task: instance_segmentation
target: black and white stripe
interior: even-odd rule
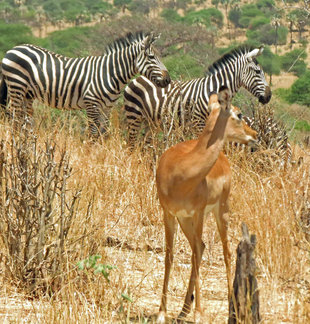
[[[104,133],[106,127],[107,117],[109,113],[109,107],[118,99],[123,88],[135,74],[139,73],[161,88],[169,84],[170,78],[166,68],[155,53],[152,44],[158,38],[151,34],[146,34],[139,32],[134,35],[130,34],[113,42],[102,56],[92,56],[80,58],[69,58],[52,52],[34,45],[20,45],[15,47],[7,52],[2,62],[3,76],[2,89],[0,89],[0,104],[6,107],[7,101],[4,88],[7,87],[7,95],[10,101],[11,112],[19,119],[23,114],[21,107],[25,106],[28,114],[32,114],[32,103],[34,98],[51,107],[63,109],[86,109],[92,134],[97,135],[99,130]]]
[[[254,48],[240,47],[231,51],[223,56],[209,67],[205,77],[191,80],[183,82],[179,81],[173,81],[165,88],[159,88],[144,77],[139,77],[131,82],[125,89],[124,94],[125,99],[124,106],[128,125],[129,137],[129,145],[134,146],[137,139],[137,133],[142,123],[147,121],[147,126],[154,124],[157,126],[167,120],[183,125],[189,122],[200,130],[204,127],[206,119],[208,115],[207,110],[210,93],[218,91],[221,86],[226,86],[231,90],[233,95],[238,91],[240,87],[244,87],[251,93],[258,98],[261,103],[268,103],[271,97],[271,91],[265,79],[263,70],[257,62],[255,57],[262,53],[263,48]]]
[[[292,148],[289,142],[289,137],[285,126],[280,120],[276,119],[272,110],[268,107],[265,109],[259,110],[254,112],[252,117],[244,116],[243,118],[250,127],[257,132],[257,144],[255,148],[237,143],[229,143],[226,148],[227,153],[240,151],[246,154],[252,153],[253,151],[259,154],[263,161],[270,158],[279,164],[279,166],[284,167],[292,163]],[[258,160],[258,154],[256,157],[256,163]]]
[[[274,154],[278,161],[281,166],[285,166],[292,162],[292,148],[289,142],[289,137],[286,128],[283,123],[274,116],[273,110],[268,107],[260,111],[255,111],[253,117],[249,118],[248,116],[245,120],[251,128],[257,131],[257,138],[259,146],[260,151],[264,152],[270,150],[275,153]]]

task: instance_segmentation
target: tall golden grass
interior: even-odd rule
[[[49,111],[41,110],[35,119],[39,145],[43,145],[47,138],[54,138],[58,152],[66,148],[73,174],[68,180],[68,188],[82,188],[81,199],[69,234],[65,255],[64,279],[61,287],[50,295],[34,298],[17,289],[15,281],[7,281],[1,265],[0,278],[3,289],[0,298],[0,321],[8,323],[140,323],[153,322],[160,303],[164,266],[164,228],[162,222],[162,213],[157,197],[155,182],[156,161],[164,147],[155,141],[151,150],[142,152],[138,149],[131,153],[127,147],[123,132],[123,124],[118,122],[117,114],[113,114],[110,137],[93,144],[87,137],[87,132],[83,133],[81,119],[74,117],[51,119]],[[257,168],[257,156],[245,157],[237,153],[230,156],[233,178],[230,202],[231,208],[229,234],[233,253],[241,237],[241,223],[245,222],[257,238],[256,259],[259,269],[257,278],[260,291],[261,314],[264,323],[308,323],[310,319],[310,285],[309,244],[306,233],[310,220],[309,210],[306,205],[309,200],[310,150],[296,145],[294,149],[294,158],[303,157],[303,163],[282,171],[276,164],[270,169]],[[221,245],[213,215],[205,220],[203,238],[207,246],[201,266],[202,299],[206,323],[225,323],[228,317],[227,286]],[[176,317],[181,309],[189,276],[191,251],[183,234],[178,230],[175,243],[175,259],[169,287],[168,314],[171,319]],[[76,264],[92,255],[101,255],[100,263],[117,267],[110,270],[109,283],[100,273],[96,275],[92,269],[79,270]],[[12,135],[9,123],[1,122],[0,137],[7,142]],[[0,263],[6,251],[4,245],[0,242]],[[188,320],[194,320],[191,313]]]

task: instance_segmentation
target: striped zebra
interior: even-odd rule
[[[6,107],[9,98],[10,112],[19,120],[26,115],[32,115],[33,111],[32,104],[35,99],[48,106],[61,109],[86,109],[90,131],[93,136],[99,136],[99,131],[104,134],[108,123],[109,109],[119,97],[122,90],[132,77],[138,73],[144,76],[159,87],[166,87],[170,82],[170,78],[166,68],[155,53],[152,45],[158,36],[138,32],[116,40],[108,46],[103,56],[91,56],[80,58],[69,58],[39,47],[27,44],[17,46],[7,52],[2,62],[3,79],[0,88],[0,105]]]
[[[233,142],[226,145],[225,149],[226,153],[231,154],[242,152],[245,154],[249,154],[255,152],[257,153],[255,160],[255,164],[257,165],[259,161],[266,167],[269,163],[270,159],[277,163],[281,168],[295,163],[292,159],[292,148],[289,142],[289,137],[285,126],[281,121],[275,118],[273,110],[267,106],[261,109],[253,111],[253,117],[243,116],[243,120],[247,123],[247,125],[257,132],[257,144],[255,147],[251,147],[241,144]]]
[[[275,159],[279,162],[280,166],[286,166],[292,162],[292,148],[289,142],[289,137],[285,126],[280,120],[276,119],[274,115],[274,111],[269,107],[265,107],[264,109],[257,111],[253,111],[253,117],[246,117],[244,118],[248,125],[256,131],[257,131],[257,138],[259,146],[259,150],[263,152],[271,151],[271,152]]]
[[[256,57],[262,53],[264,47],[256,48],[250,48],[241,46],[224,55],[209,67],[205,77],[182,82],[180,81],[172,81],[167,88],[160,88],[155,85],[144,77],[139,77],[128,84],[124,91],[124,106],[128,128],[129,143],[130,147],[134,146],[137,140],[137,135],[142,123],[146,122],[146,126],[153,125],[158,126],[165,121],[172,125],[175,121],[179,125],[185,125],[189,123],[199,130],[203,129],[208,114],[207,110],[210,93],[215,91],[217,92],[221,86],[225,86],[229,88],[234,96],[240,87],[244,87],[251,93],[258,98],[261,103],[265,104],[269,102],[271,98],[271,91],[265,79],[264,72],[256,60]]]

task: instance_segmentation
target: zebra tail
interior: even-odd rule
[[[0,106],[6,113],[7,99],[7,93],[8,93],[7,89],[7,85],[3,77],[2,77],[0,81]]]

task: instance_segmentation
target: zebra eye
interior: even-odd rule
[[[151,60],[155,59],[155,55],[153,53],[147,52],[145,53],[147,57]]]

